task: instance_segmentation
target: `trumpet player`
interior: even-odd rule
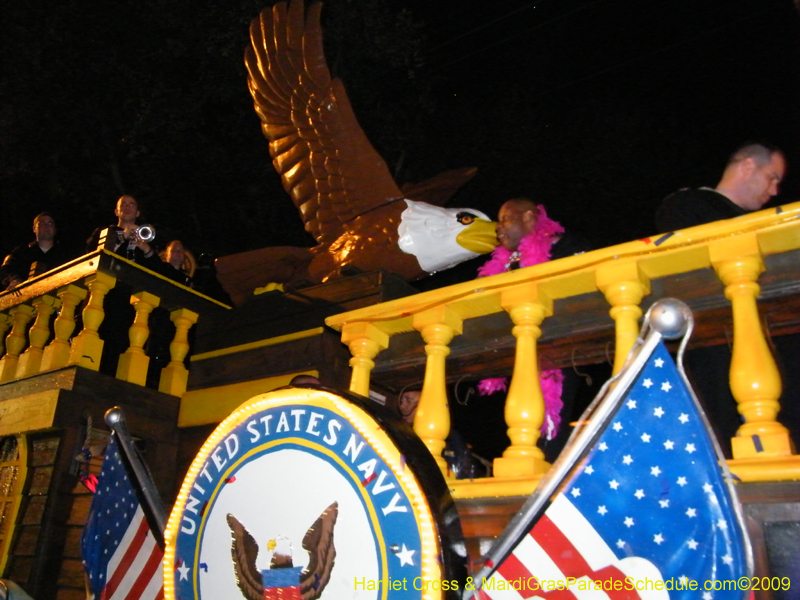
[[[154,246],[151,245],[152,237],[149,241],[142,239],[139,235],[139,227],[136,222],[140,214],[138,202],[135,197],[125,194],[118,199],[114,212],[117,217],[117,224],[109,226],[109,235],[112,239],[112,243],[106,248],[132,261],[158,272],[161,262]],[[97,228],[87,241],[87,253],[97,249],[103,228]]]

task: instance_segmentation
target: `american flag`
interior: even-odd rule
[[[117,443],[116,434],[111,434],[81,542],[83,562],[90,581],[92,600],[159,600],[163,598],[162,550],[154,538],[122,461]]]
[[[479,595],[494,600],[518,600],[522,598],[606,598],[617,599],[658,598],[715,600],[744,597],[744,593],[729,584],[727,592],[718,588],[749,575],[747,546],[736,505],[729,492],[717,452],[695,402],[663,343],[659,343],[594,444],[568,474],[547,510],[505,558]],[[673,591],[658,591],[658,580]]]

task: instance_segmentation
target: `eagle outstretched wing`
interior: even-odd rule
[[[338,502],[333,502],[328,508],[324,510],[307,532],[302,543],[303,548],[309,553],[310,559],[308,565],[301,575],[301,595],[303,600],[317,600],[327,584],[335,561],[336,552],[334,545],[333,531],[338,515]]]
[[[257,542],[247,530],[232,514],[227,514],[227,521],[232,533],[232,540],[231,551],[235,574],[238,586],[247,600],[263,600],[263,581],[262,576],[256,566],[256,560],[259,549]]]
[[[321,246],[328,246],[341,235],[343,223],[402,194],[392,177],[385,162],[370,143],[357,121],[341,80],[331,78],[324,55],[320,22],[321,2],[312,3],[306,14],[303,0],[294,0],[288,5],[282,1],[262,12],[250,27],[251,46],[245,52],[249,87],[269,145],[274,166],[302,216],[307,231],[312,234]]]

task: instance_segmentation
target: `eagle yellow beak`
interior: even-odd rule
[[[492,221],[488,221],[477,217],[469,226],[457,235],[456,239],[459,245],[468,250],[480,254],[490,253],[498,244],[496,236],[496,223]]]

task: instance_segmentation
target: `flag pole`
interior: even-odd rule
[[[120,407],[115,407],[108,410],[105,415],[105,420],[108,426],[116,433],[121,448],[132,470],[136,485],[141,492],[143,499],[159,530],[162,540],[166,525],[166,515],[160,495],[153,482],[150,474],[146,466],[141,460],[128,430],[126,421],[123,411]]]
[[[581,456],[595,440],[605,424],[615,413],[620,403],[662,338],[675,339],[690,334],[693,323],[691,311],[685,303],[674,299],[664,299],[653,304],[646,314],[640,336],[619,373],[606,384],[592,404],[594,408],[588,423],[573,433],[567,446],[503,533],[497,538],[484,559],[484,563],[474,577],[474,590],[465,590],[464,599],[476,597],[484,578],[491,576],[497,566],[512,550],[522,535],[527,533],[531,521],[539,517],[547,507],[553,494]],[[643,341],[641,336],[649,329]]]

